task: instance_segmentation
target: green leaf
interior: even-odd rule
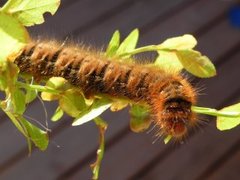
[[[167,39],[167,40],[162,43],[163,44],[158,45],[159,47],[159,49],[177,50],[183,50],[192,49],[196,46],[197,42],[195,38],[191,35],[189,34],[185,34],[185,35],[177,37]]]
[[[219,112],[231,114],[236,114],[237,111],[239,114],[239,116],[237,117],[225,117],[221,116],[217,117],[217,128],[222,131],[224,130],[228,130],[233,128],[239,125],[240,123],[240,103],[236,104],[226,107],[219,111]]]
[[[9,75],[7,66],[7,62],[0,59],[0,90],[4,91],[6,90],[8,86],[8,81],[7,83]]]
[[[124,53],[132,50],[135,49],[136,46],[138,41],[139,36],[139,32],[138,29],[134,29],[125,39],[121,44],[118,49],[116,53],[116,55],[120,55],[119,56],[122,54],[124,54]],[[124,58],[128,58],[132,55],[127,55],[129,56],[124,56]]]
[[[117,29],[117,31],[115,31],[110,41],[106,51],[106,55],[109,57],[111,57],[115,55],[118,48],[119,48],[120,42],[120,33]]]
[[[77,119],[75,119],[72,125],[75,126],[81,125],[87,122],[92,120],[100,115],[105,111],[111,106],[111,101],[108,99],[105,98],[101,99],[96,99],[90,107],[81,113]]]
[[[41,95],[42,100],[47,101],[51,101],[58,100],[60,98],[59,94],[55,94],[47,92],[42,92]]]
[[[22,117],[21,116],[20,121],[21,125],[26,129],[27,133],[31,140],[35,145],[37,147],[41,150],[43,151],[46,150],[46,149],[48,145],[49,141],[47,133],[36,126],[32,124],[26,120]]]
[[[60,0],[9,0],[1,10],[9,14],[10,14],[20,22],[21,22],[22,25],[27,26],[31,26],[35,24],[40,24],[44,22],[43,14],[47,12],[51,13],[53,15],[56,11],[58,8],[60,4]],[[16,30],[16,28],[13,29]]]
[[[38,94],[37,90],[30,90],[26,89],[25,102],[28,103],[29,103],[36,99]]]
[[[17,114],[23,114],[25,110],[26,106],[25,105],[25,95],[20,89],[16,89],[12,92],[11,97],[11,98],[13,105],[14,109],[13,112]]]
[[[68,89],[70,90],[65,91],[63,96],[59,99],[59,105],[62,110],[68,114],[73,117],[79,117],[79,114],[84,110],[87,108],[84,98],[80,93],[72,89]]]
[[[5,105],[4,110],[15,114],[23,114],[25,110],[25,95],[22,90],[16,87],[15,88],[15,83],[17,76],[17,68],[16,70],[14,66],[12,66],[12,63],[8,62],[8,70],[6,71],[2,74],[6,81],[8,87],[5,89],[7,96],[6,100],[4,101]]]
[[[16,89],[15,84],[17,79],[18,71],[19,71],[17,67],[13,62],[7,61],[0,61],[0,82],[2,90],[6,92],[6,93],[8,96],[10,92],[11,93]]]
[[[57,90],[63,91],[68,90],[71,86],[68,82],[68,81],[61,77],[53,77],[51,78],[47,81],[46,86]]]
[[[130,117],[131,115],[130,123],[130,127],[133,132],[141,132],[145,130],[149,127],[151,123],[149,115],[149,111],[146,107],[138,105],[133,105],[130,110]]]
[[[28,32],[27,31],[24,26],[23,26],[13,17],[2,12],[0,12],[0,38],[1,36],[0,47],[1,51],[0,52],[0,61],[5,61],[10,54],[13,54],[18,53],[21,48],[28,42],[29,38]],[[1,66],[0,69],[2,68]]]
[[[53,115],[51,119],[53,121],[57,121],[62,117],[64,113],[62,109],[59,107],[57,107],[57,108]]]
[[[183,66],[179,60],[175,52],[162,51],[158,51],[159,56],[157,58],[154,64],[160,67],[161,68],[162,68],[169,71],[169,70],[180,71],[183,69]]]
[[[216,70],[214,66],[210,60],[206,56],[202,56],[200,52],[192,50],[182,50],[180,51],[176,51],[176,54],[179,59],[179,60],[187,71],[198,77],[204,78],[211,77],[216,75]]]

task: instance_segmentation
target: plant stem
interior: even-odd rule
[[[97,180],[99,176],[99,173],[101,162],[103,158],[105,147],[105,140],[104,135],[107,128],[107,123],[103,120],[100,118],[98,117],[94,119],[95,122],[99,129],[99,136],[100,134],[99,140],[99,144],[100,144],[98,149],[97,152],[97,159],[91,166],[93,174],[92,180]]]

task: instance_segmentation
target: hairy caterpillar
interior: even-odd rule
[[[30,74],[37,78],[57,76],[63,77],[73,85],[79,87],[85,93],[102,93],[117,98],[127,98],[136,103],[142,102],[147,103],[150,107],[153,121],[160,130],[159,134],[170,135],[176,138],[182,138],[186,135],[188,128],[192,127],[197,122],[196,115],[191,110],[191,106],[196,103],[196,92],[189,82],[179,74],[174,72],[167,72],[161,68],[152,66],[135,63],[126,63],[116,60],[111,60],[103,55],[92,51],[83,47],[79,47],[73,46],[65,47],[53,41],[47,42],[35,42],[33,41],[25,46],[21,52],[13,58],[14,63],[18,66],[21,72],[25,72]]]

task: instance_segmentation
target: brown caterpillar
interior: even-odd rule
[[[160,129],[159,134],[170,135],[176,138],[182,138],[186,135],[188,128],[193,126],[196,122],[196,116],[191,110],[191,106],[196,103],[196,92],[187,80],[183,78],[180,74],[172,72],[167,72],[161,68],[157,67],[134,63],[125,63],[115,60],[111,60],[100,54],[80,47],[65,47],[55,42],[33,42],[27,45],[13,60],[19,67],[21,72],[26,72],[31,74],[36,78],[58,76],[63,77],[73,85],[81,88],[84,93],[101,93],[118,98],[127,98],[136,103],[143,102],[149,104],[153,117],[153,121]]]

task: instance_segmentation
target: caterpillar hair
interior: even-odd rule
[[[159,135],[170,135],[179,139],[183,138],[187,133],[189,128],[195,125],[197,121],[196,115],[191,110],[191,106],[196,103],[196,94],[195,90],[187,80],[180,74],[173,71],[168,71],[154,66],[131,62],[127,63],[123,61],[110,59],[101,54],[80,46],[63,46],[53,41],[33,41],[26,45],[20,53],[13,58],[14,63],[18,66],[21,72],[25,72],[33,75],[36,79],[40,79],[46,77],[58,76],[66,79],[73,85],[80,88],[84,93],[89,94],[99,93],[108,95],[115,98],[126,98],[135,103],[145,103],[149,105],[153,121],[159,128]]]

